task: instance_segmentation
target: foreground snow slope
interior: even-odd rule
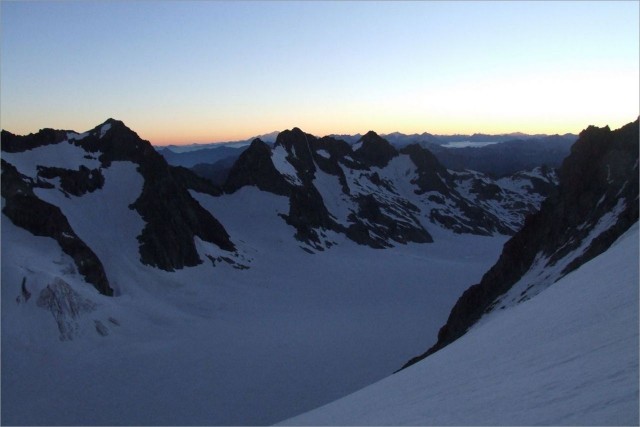
[[[455,342],[413,366],[345,398],[284,422],[293,425],[542,425],[637,425],[639,421],[638,348],[638,226],[636,222],[609,250],[568,275],[530,300],[495,313]]]

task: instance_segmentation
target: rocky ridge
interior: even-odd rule
[[[537,171],[496,181],[483,174],[472,172],[456,172],[448,170],[426,149],[416,144],[397,149],[373,131],[368,132],[353,145],[333,137],[318,138],[295,128],[280,133],[273,147],[257,139],[240,156],[232,168],[223,189],[230,194],[247,185],[289,198],[289,213],[281,217],[296,229],[296,238],[305,244],[307,249],[322,250],[334,244],[326,232],[341,233],[357,243],[379,248],[412,242],[426,243],[434,241],[427,228],[433,225],[450,229],[457,233],[490,234],[512,234],[521,226],[525,216],[534,211],[554,187],[556,178],[552,170]]]
[[[403,368],[418,362],[459,338],[483,316],[491,312],[529,299],[562,277],[603,252],[632,225],[638,221],[638,157],[639,125],[638,120],[612,132],[609,127],[599,128],[591,126],[582,132],[559,170],[560,185],[542,204],[540,211],[527,217],[524,226],[507,242],[497,263],[483,276],[482,280],[465,291],[453,308],[446,323],[439,331],[437,342],[425,353],[410,360]]]

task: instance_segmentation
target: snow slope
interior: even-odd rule
[[[55,189],[37,189],[39,196],[60,204],[74,229],[104,260],[105,270],[118,295],[112,299],[101,295],[74,270],[72,261],[51,238],[33,236],[2,215],[2,420],[3,424],[200,425],[269,424],[317,407],[386,377],[422,348],[424,340],[435,334],[457,296],[471,282],[476,281],[497,256],[506,238],[462,235],[434,228],[436,243],[425,245],[410,244],[387,250],[376,250],[356,244],[339,235],[330,236],[339,243],[333,249],[312,255],[299,248],[301,243],[292,238],[293,229],[277,215],[288,211],[288,199],[245,186],[234,194],[217,197],[191,192],[194,197],[224,223],[238,249],[237,261],[251,268],[242,270],[222,261],[169,272],[142,265],[130,252],[141,224],[138,215],[126,207],[140,188],[135,170],[126,163],[115,162],[104,171],[105,187],[82,197],[64,197]],[[82,299],[89,300],[95,307],[74,317],[68,312],[64,321],[73,331],[73,339],[62,341],[52,312],[37,305],[43,289],[61,279]],[[129,192],[119,192],[113,187],[121,176],[133,183]],[[119,232],[108,233],[117,215],[129,224]],[[31,297],[25,301],[20,290],[23,277]],[[201,256],[216,249],[200,241]],[[106,337],[97,332],[99,324],[107,330]],[[91,211],[90,221],[78,214]]]
[[[563,278],[530,300],[494,313],[453,343],[413,366],[345,398],[284,422],[289,425],[624,425],[637,425],[639,421],[638,346],[638,226],[637,222],[609,250]]]

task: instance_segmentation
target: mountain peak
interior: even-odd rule
[[[112,118],[109,118],[103,122],[100,126],[108,124],[115,125],[123,125],[124,127],[124,123],[123,121]]]
[[[122,121],[113,118],[109,118],[101,124],[95,127],[89,131],[90,134],[95,135],[99,138],[103,138],[108,132],[114,132],[120,135],[125,134],[130,134],[135,135],[136,139],[141,139],[138,135]]]
[[[398,155],[397,150],[385,139],[381,137],[374,131],[370,130],[360,138],[356,146],[359,145],[359,146],[354,153],[356,157],[365,162],[377,167],[384,167],[388,164],[390,160]]]
[[[312,152],[312,146],[316,143],[317,138],[310,134],[304,132],[299,128],[295,127],[290,130],[285,130],[279,133],[275,143],[274,147],[282,146],[287,151],[291,164],[301,173],[309,172],[313,173],[315,169]]]
[[[307,134],[298,127],[294,127],[289,130],[285,130],[279,133],[276,139],[275,146],[281,145],[290,152],[291,146],[295,145],[295,142],[302,141],[306,146],[306,142],[311,135]]]
[[[224,185],[225,192],[232,193],[244,186],[248,185],[255,186],[261,190],[272,192],[275,194],[286,196],[290,193],[290,187],[286,180],[281,176],[271,160],[271,148],[264,142],[257,137],[246,150],[242,152],[230,170]]]
[[[374,131],[370,130],[360,138],[360,141],[369,141],[373,142],[374,141],[386,141]]]

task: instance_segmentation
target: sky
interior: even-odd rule
[[[315,135],[363,133],[367,131],[446,134],[463,133],[577,133],[589,125],[619,127],[636,119],[640,113],[639,39],[640,1],[541,2],[507,1],[492,2],[434,1],[391,2],[201,1],[96,1],[16,2],[0,1],[1,38],[0,63],[0,123],[3,129],[22,135],[47,127],[85,131],[112,117],[123,121],[139,135],[157,145],[240,140],[265,133],[298,127]]]

